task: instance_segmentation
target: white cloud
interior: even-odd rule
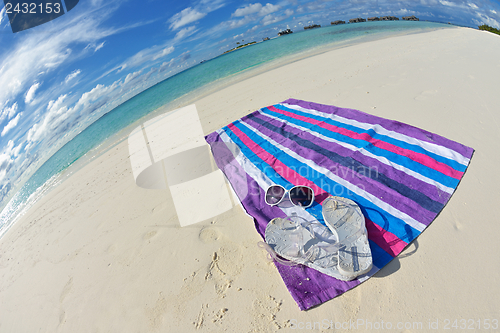
[[[3,21],[5,17],[6,19],[6,11],[4,6],[0,12],[0,25]]]
[[[270,14],[264,17],[261,22],[264,26],[275,23],[279,22],[286,19],[292,15],[293,15],[294,11],[290,9],[286,9],[288,10],[285,10],[284,15],[277,16],[272,14]]]
[[[438,0],[420,0],[421,4],[425,6],[434,6],[439,4]]]
[[[163,62],[159,68],[158,71],[159,73],[163,72],[169,68],[171,67],[174,62],[174,58],[171,59],[167,62]]]
[[[262,16],[264,16],[275,12],[282,8],[278,5],[275,5],[268,3],[259,11],[259,15]]]
[[[181,29],[180,31],[178,31],[175,37],[176,40],[180,40],[191,35],[197,31],[195,27],[196,26],[192,26]]]
[[[46,109],[47,110],[42,119],[33,125],[28,131],[26,144],[23,149],[28,153],[35,146],[37,142],[59,142],[64,136],[68,141],[74,133],[76,135],[76,130],[85,128],[98,118],[146,87],[144,85],[145,81],[157,72],[158,68],[152,68],[148,73],[142,74],[142,70],[130,73],[122,80],[120,79],[109,85],[98,84],[92,89],[84,93],[76,100],[76,98],[65,94],[60,95],[57,99],[48,101]]]
[[[60,95],[57,100],[50,100],[47,106],[47,110],[49,111],[49,114],[60,113],[63,108],[63,104],[65,99],[66,99],[67,95]]]
[[[162,58],[171,53],[175,50],[174,46],[168,45],[155,45],[155,46],[141,50],[121,64],[110,71],[108,73],[114,70],[118,69],[118,72],[122,71],[126,68],[131,68],[141,66],[146,63],[150,63]]]
[[[274,5],[270,3],[267,3],[264,7],[262,4],[258,3],[254,3],[237,9],[232,15],[232,16],[237,17],[241,17],[256,14],[260,16],[264,16],[273,13],[277,11],[282,8],[278,5]]]
[[[137,78],[141,73],[141,71],[136,71],[138,72],[130,73],[129,73],[126,77],[124,81],[124,84],[127,84]]]
[[[82,94],[82,95],[78,101],[75,105],[74,109],[76,109],[80,107],[87,107],[92,103],[96,101],[103,96],[104,96],[112,90],[113,90],[117,87],[117,83],[115,81],[114,85],[110,86],[106,86],[101,84],[96,85],[96,87],[95,87],[89,91]]]
[[[439,4],[440,3],[445,6],[456,8],[460,8],[464,9],[468,8],[465,4],[452,1],[440,0],[439,0]]]
[[[11,107],[6,109],[7,112],[8,110],[8,119],[10,119],[16,114],[18,107],[18,105],[16,101]]]
[[[485,24],[495,28],[500,29],[500,22],[495,19],[488,16],[480,13],[476,13],[476,16],[479,17],[479,20],[475,19],[472,20],[477,26]]]
[[[65,83],[67,83],[72,80],[76,77],[81,73],[81,70],[79,69],[76,70],[66,76],[65,81]]]
[[[106,42],[104,41],[99,44],[97,44],[94,42],[89,43],[85,48],[87,50],[93,49],[93,51],[94,53],[103,48]]]
[[[17,116],[10,121],[9,122],[3,129],[1,133],[1,135],[2,137],[6,135],[10,130],[17,126],[17,125],[22,114],[22,112],[21,112],[17,114]]]
[[[10,139],[5,149],[4,153],[0,155],[6,155],[2,158],[4,159],[0,158],[0,159],[1,160],[5,161],[6,160],[5,156],[6,157],[11,160],[12,160],[12,157],[17,157],[22,146],[22,144],[21,144],[16,147],[14,147],[14,141]],[[0,161],[0,165],[3,163]],[[0,167],[0,169],[2,169],[1,166]],[[10,155],[10,159],[9,157]]]
[[[169,21],[171,23],[170,28],[170,29],[175,30],[185,25],[189,24],[198,20],[202,18],[207,15],[206,13],[202,13],[200,12],[196,9],[189,7],[188,7],[171,17]]]
[[[203,18],[209,13],[221,8],[226,5],[225,0],[201,0],[196,2],[196,5],[193,7],[188,7],[184,9],[180,12],[172,16],[167,22],[170,22],[170,30],[176,30],[184,26],[197,21]]]
[[[239,17],[250,15],[258,12],[262,9],[262,5],[260,3],[256,3],[254,4],[250,4],[244,7],[240,8],[237,9],[232,15],[232,16]]]
[[[4,103],[4,107],[3,109],[0,113],[0,123],[4,121],[6,119],[10,119],[16,114],[18,107],[17,101],[9,107],[6,107],[7,103],[8,105],[9,100],[8,100]]]
[[[476,4],[472,3],[468,3],[469,7],[473,8],[474,9],[478,9],[479,8]]]
[[[141,80],[143,82],[144,82],[148,81],[151,76],[156,73],[157,73],[158,68],[153,67],[153,68],[150,69],[146,74],[142,75]]]
[[[67,135],[68,129],[75,126],[74,122],[77,117],[88,115],[104,104],[111,98],[116,96],[107,96],[119,86],[119,82],[116,82],[109,86],[99,84],[88,92],[83,93],[73,107],[70,107],[72,101],[67,94],[62,94],[55,100],[50,100],[46,106],[47,111],[41,120],[33,125],[29,130],[27,136],[27,144],[24,149],[28,152],[34,146],[34,142],[39,142],[51,138],[59,139],[59,135],[63,132]],[[98,101],[103,97],[106,101],[100,105]]]
[[[2,155],[8,155],[6,156],[16,157],[18,156],[23,144],[22,143],[20,144],[16,147],[14,147],[14,142],[13,140],[9,140],[4,152]]]
[[[44,118],[39,122],[33,125],[28,132],[27,136],[27,140],[28,144],[26,145],[25,150],[28,151],[33,146],[32,142],[39,141],[45,138],[47,133],[52,131],[53,132],[63,123],[70,117],[74,114],[74,109],[68,108],[68,100],[67,102],[68,94],[64,94],[59,96],[56,100],[50,100],[47,105],[46,110],[48,111],[44,114]]]
[[[247,16],[239,20],[232,20],[222,23],[225,23],[227,29],[234,29],[240,27],[249,23],[253,21],[253,20],[251,17]]]
[[[30,129],[27,134],[27,140],[28,142],[33,141],[35,141],[35,135],[39,126],[38,123],[35,123]],[[24,149],[27,150],[27,147]]]
[[[25,103],[28,104],[30,104],[34,99],[36,91],[39,88],[40,84],[41,83],[37,82],[33,84],[26,93],[25,99]]]
[[[104,47],[105,43],[105,41],[103,41],[103,42],[96,46],[94,50],[94,52],[96,52],[102,48]]]
[[[17,157],[18,156],[19,156],[21,148],[22,150],[23,143],[19,144],[18,146],[14,148],[12,152],[13,152],[13,156]]]
[[[13,140],[9,140],[4,153],[8,155],[11,155],[12,153],[12,149],[13,151],[14,144]]]
[[[165,47],[155,54],[153,54],[152,61],[156,60],[160,58],[162,58],[171,53],[176,49],[172,46],[168,46],[170,47]]]
[[[208,13],[216,10],[226,5],[227,4],[223,1],[225,0],[201,0],[199,4],[199,7],[203,8],[203,11]]]
[[[99,15],[94,14],[89,16],[86,12],[81,15],[76,15],[70,20],[57,20],[52,33],[46,38],[40,38],[40,34],[23,34],[15,39],[17,43],[11,46],[8,51],[8,57],[3,51],[0,58],[0,102],[0,106],[3,101],[16,99],[20,93],[24,93],[32,82],[40,80],[38,73],[47,74],[69,60],[69,56],[73,53],[71,46],[90,43],[125,29],[105,29],[100,27],[100,23],[105,20],[106,12],[101,11]]]
[[[5,154],[0,154],[0,181],[2,181],[5,177],[7,172],[10,168],[13,162],[9,155],[4,153]]]

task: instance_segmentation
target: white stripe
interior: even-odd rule
[[[377,124],[375,125],[367,123],[363,123],[352,119],[345,118],[340,116],[311,109],[307,109],[299,106],[283,103],[282,105],[292,109],[302,111],[321,117],[334,120],[346,124],[361,128],[365,130],[374,130],[377,134],[389,136],[390,137],[405,142],[415,144],[427,151],[455,161],[465,166],[469,163],[470,159],[455,151],[449,148],[417,139],[400,133],[388,130]]]
[[[277,117],[258,111],[265,116],[279,121],[284,122],[289,126],[296,128],[303,131],[307,131],[314,136],[329,142],[335,143],[340,145],[352,151],[358,151],[365,156],[373,158],[380,162],[405,173],[419,180],[427,183],[433,186],[437,187],[437,189],[450,194],[454,193],[454,189],[447,186],[425,176],[421,174],[389,160],[383,156],[374,155],[374,154],[368,151],[363,148],[359,148],[352,145],[348,143],[331,138],[325,136],[320,133],[304,127],[289,122],[281,118]]]
[[[247,123],[241,122],[240,124],[244,125],[256,134],[270,143],[291,157],[300,161],[335,182],[340,184],[351,191],[371,202],[393,216],[402,220],[415,229],[421,232],[427,227],[420,222],[414,219],[405,213],[399,210],[366,191],[334,174],[329,170],[316,164],[315,162],[304,158],[288,148],[275,141]]]
[[[269,186],[275,184],[260,170],[241,152],[235,157],[236,162],[238,162],[245,172],[265,191],[266,191]],[[290,207],[278,206],[278,208],[282,210],[286,216],[299,216],[309,221],[313,221],[318,219],[312,215],[302,208],[293,205]],[[225,143],[229,142],[236,145],[228,135],[220,128],[217,132]],[[244,198],[240,198],[240,202],[244,200]],[[251,195],[250,193],[247,195]]]

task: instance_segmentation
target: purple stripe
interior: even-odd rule
[[[436,215],[436,214],[427,210],[408,198],[370,178],[366,177],[361,178],[357,177],[355,172],[329,159],[325,165],[325,156],[319,154],[313,150],[300,146],[298,146],[296,142],[260,125],[252,120],[245,117],[241,119],[256,128],[261,132],[286,147],[297,153],[304,158],[312,161],[318,165],[331,170],[335,167],[339,171],[336,175],[354,185],[363,185],[365,191],[377,197],[381,200],[410,216],[416,220],[426,225],[430,224]],[[306,140],[310,140],[305,136],[310,134],[304,131],[300,136]],[[301,175],[307,178],[305,175]]]
[[[359,150],[354,151],[339,144],[324,140],[308,132],[296,128],[292,126],[286,125],[285,129],[293,134],[298,135],[308,140],[325,149],[346,157],[351,157],[364,165],[372,168],[376,167],[379,172],[394,180],[422,193],[431,199],[444,205],[452,195],[438,190],[435,186],[422,181],[402,171],[391,167],[381,162],[374,158],[365,155],[358,151]],[[282,127],[284,123],[269,117],[266,115],[259,112],[258,113],[254,113],[257,117],[278,127]]]
[[[286,266],[275,262],[277,268],[284,281],[287,288],[301,310],[306,310],[314,306],[318,305],[338,296],[361,283],[358,280],[346,281],[339,280],[303,265],[297,266]]]
[[[205,136],[205,139],[208,144],[210,144],[216,141],[219,141],[220,137],[218,133],[215,131]],[[214,157],[215,159],[215,154]]]
[[[423,141],[439,145],[453,150],[468,158],[471,158],[473,152],[472,148],[466,146],[438,135],[401,122],[390,120],[365,113],[361,111],[351,109],[343,108],[298,100],[294,99],[288,99],[282,103],[297,105],[304,108],[313,109],[321,112],[338,115],[347,118],[374,125],[379,125],[389,130],[409,136],[417,139]]]

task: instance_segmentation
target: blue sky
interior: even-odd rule
[[[423,20],[446,22],[473,27],[484,23],[500,29],[500,5],[499,1],[479,0],[370,0],[333,1],[317,0],[287,0],[268,2],[217,0],[185,1],[153,0],[127,1],[82,0],[73,10],[53,21],[13,35],[3,6],[0,12],[0,202],[17,185],[24,175],[30,174],[40,163],[83,129],[119,104],[147,88],[168,77],[236,46],[236,42],[260,41],[264,37],[275,37],[278,31],[288,28],[299,29],[311,23],[328,25],[332,20],[385,15],[403,16],[414,15]]]

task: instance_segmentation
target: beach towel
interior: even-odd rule
[[[467,168],[473,153],[473,149],[443,137],[403,123],[378,117],[356,110],[291,99],[258,110],[206,136],[217,165],[224,173],[245,210],[253,219],[257,232],[264,238],[266,225],[273,218],[295,215],[322,222],[321,204],[330,194],[348,198],[360,205],[366,220],[369,242],[373,258],[373,269],[367,274],[352,281],[341,281],[303,265],[289,266],[274,262],[287,288],[301,310],[305,310],[329,300],[364,282],[393,259],[429,226],[446,204],[457,187]],[[268,206],[264,200],[265,190],[272,184],[279,184],[288,189],[295,185],[307,185],[315,191],[315,203],[306,209],[294,206]]]

